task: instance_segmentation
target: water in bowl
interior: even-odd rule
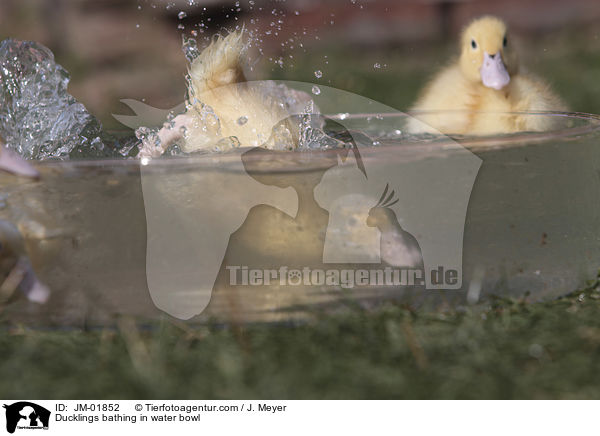
[[[471,177],[474,181],[467,196],[463,233],[450,240],[461,239],[462,281],[460,288],[427,290],[424,286],[390,286],[292,285],[230,286],[227,264],[269,269],[279,266],[324,268],[323,249],[335,260],[335,253],[351,253],[363,244],[360,235],[377,236],[377,228],[366,228],[353,211],[343,215],[349,203],[331,201],[318,187],[325,177],[332,186],[346,175],[326,172],[337,167],[346,168],[350,177],[362,177],[353,148],[291,152],[266,152],[253,155],[240,167],[240,154],[248,151],[157,159],[142,167],[137,160],[44,161],[36,164],[42,174],[42,181],[27,181],[2,174],[3,202],[0,217],[18,224],[38,275],[54,292],[48,305],[37,306],[20,299],[3,310],[9,320],[45,324],[111,324],[116,313],[152,318],[185,311],[186,294],[194,302],[198,293],[208,298],[208,306],[190,319],[201,322],[213,318],[228,321],[270,321],[303,318],[321,309],[336,310],[350,300],[368,306],[395,299],[425,310],[434,306],[474,304],[493,294],[552,299],[573,290],[595,275],[600,263],[598,244],[599,207],[598,116],[579,114],[529,114],[556,117],[558,127],[554,132],[517,134],[482,138],[412,137],[402,134],[406,114],[353,115],[344,113],[329,117],[347,122],[341,130],[334,124],[327,133],[345,143],[351,135],[370,180],[391,168],[403,177],[404,185],[394,187],[400,200],[393,207],[400,225],[422,244],[425,262],[437,246],[440,251],[457,249],[433,242],[431,235],[422,234],[417,217],[436,226],[430,233],[443,237],[445,230],[455,231],[458,218],[442,198],[448,183],[436,185],[434,175],[431,184],[438,196],[423,197],[425,178],[421,168],[444,169],[465,153],[482,161]],[[239,208],[236,214],[246,216],[226,241],[220,241],[225,251],[212,284],[192,286],[181,277],[192,277],[199,262],[172,249],[179,244],[169,244],[168,235],[189,236],[184,253],[218,252],[218,248],[193,246],[195,234],[226,232],[224,218]],[[249,215],[241,187],[248,182],[248,169],[258,185],[282,190],[281,209],[257,206]],[[347,221],[349,230],[340,238],[328,235],[332,209]],[[382,266],[385,262],[368,252],[350,268]],[[174,297],[168,306],[149,290],[153,286],[171,287]],[[348,263],[332,263],[333,267],[348,268]],[[157,208],[148,199],[164,201]]]

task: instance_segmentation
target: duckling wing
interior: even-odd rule
[[[562,111],[567,110],[567,106],[551,89],[549,85],[540,79],[532,75],[527,74],[514,77],[511,89],[512,112]],[[516,130],[523,131],[541,131],[550,130],[554,127],[555,121],[555,117],[533,116],[522,115],[516,117]]]
[[[461,111],[469,110],[473,104],[473,99],[468,85],[457,66],[451,66],[442,71],[425,87],[423,92],[411,110],[416,112],[408,121],[407,128],[408,132],[413,134],[424,133],[463,133],[466,129],[469,121],[466,113]],[[433,113],[421,114],[417,111],[433,111]],[[436,111],[444,111],[444,113],[434,113]]]

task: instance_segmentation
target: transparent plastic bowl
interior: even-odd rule
[[[586,280],[595,277],[600,264],[600,116],[574,113],[522,115],[556,118],[557,130],[541,133],[525,133],[488,137],[411,137],[401,134],[407,114],[343,115],[345,127],[368,134],[378,145],[360,148],[361,157],[370,169],[396,166],[399,172],[409,173],[420,162],[448,162],[458,150],[469,150],[482,161],[470,194],[462,238],[462,286],[458,289],[395,288],[322,286],[228,286],[224,269],[227,260],[252,266],[274,267],[284,261],[313,266],[329,224],[322,210],[314,209],[319,219],[306,228],[292,232],[294,213],[257,215],[227,241],[227,253],[213,289],[198,289],[211,298],[207,308],[191,320],[198,322],[215,319],[227,322],[280,321],[306,317],[320,309],[335,310],[354,300],[370,307],[389,300],[401,300],[422,310],[483,302],[488,295],[525,296],[531,299],[553,298],[575,290]],[[49,161],[35,163],[43,177],[37,182],[0,174],[4,207],[0,211],[0,218],[17,224],[26,241],[27,252],[40,279],[52,289],[52,297],[46,305],[37,305],[20,298],[3,308],[3,319],[40,325],[100,325],[113,323],[115,315],[124,314],[153,320],[165,315],[149,291],[158,274],[163,286],[173,282],[173,292],[177,294],[181,272],[177,267],[177,255],[167,242],[162,253],[156,253],[156,243],[162,241],[155,228],[149,231],[148,223],[155,225],[147,190],[148,182],[163,198],[163,207],[173,211],[167,226],[187,232],[222,232],[222,218],[240,202],[240,188],[247,178],[238,153],[157,159],[142,168],[137,160]],[[335,150],[303,152],[264,152],[246,162],[263,182],[310,189],[339,157]],[[149,256],[166,259],[163,265],[148,273]],[[413,201],[436,202],[436,198],[413,197]],[[443,212],[434,218],[442,226],[446,218]],[[404,186],[418,193],[420,186]],[[195,254],[205,256],[205,246]],[[356,141],[368,141],[359,134]]]

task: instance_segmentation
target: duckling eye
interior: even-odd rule
[[[475,40],[473,38],[471,41],[471,46],[474,50],[475,49],[477,48],[477,44]]]
[[[503,39],[503,47],[506,47],[507,45],[507,39],[506,35]]]

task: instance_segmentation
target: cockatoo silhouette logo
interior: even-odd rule
[[[209,304],[215,283],[228,262],[242,249],[249,254],[249,261],[257,263],[261,258],[297,264],[303,259],[323,267],[333,264],[348,266],[370,264],[421,269],[425,289],[460,289],[462,285],[462,240],[469,197],[481,163],[479,158],[448,138],[444,138],[444,148],[409,146],[386,147],[385,154],[367,140],[359,121],[368,117],[353,114],[381,114],[387,131],[401,130],[408,116],[380,103],[342,90],[321,86],[318,96],[311,93],[313,84],[297,82],[277,82],[311,96],[321,113],[338,114],[330,117],[344,129],[344,142],[353,144],[351,152],[345,147],[316,150],[306,147],[298,151],[269,151],[248,154],[249,148],[233,149],[229,152],[189,156],[173,168],[171,159],[150,159],[141,162],[141,177],[147,223],[146,275],[151,298],[158,308],[177,318],[188,319],[200,314]],[[285,240],[276,235],[278,230],[307,236],[300,245],[281,247]],[[448,272],[449,280],[439,280],[439,269]],[[255,238],[251,241],[239,234],[242,229]],[[141,118],[135,123],[128,119],[129,125],[145,125]],[[307,136],[300,125],[299,135]],[[307,114],[295,113],[301,118]]]
[[[397,267],[410,267],[424,270],[422,251],[416,238],[401,227],[395,212],[391,207],[399,202],[399,198],[395,198],[395,190],[389,191],[389,184],[386,184],[385,188],[378,202],[374,207],[370,209],[367,221],[367,226],[379,228],[380,236],[380,259],[389,265]]]

